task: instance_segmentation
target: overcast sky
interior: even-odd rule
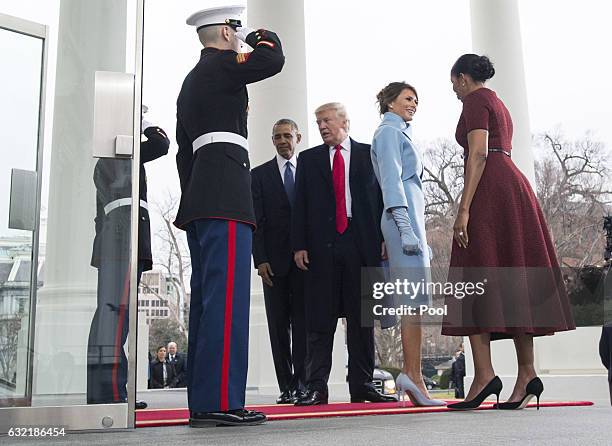
[[[351,116],[353,137],[368,143],[379,121],[374,96],[387,82],[404,79],[419,90],[420,104],[414,123],[417,139],[427,140],[443,137],[452,138],[461,107],[451,89],[449,78],[450,67],[459,54],[471,51],[469,0],[408,1],[404,0],[387,0],[370,9],[358,8],[349,0],[309,0],[305,2],[308,94],[309,114],[319,104],[333,100],[345,102]],[[559,125],[571,136],[577,137],[589,130],[609,144],[612,139],[612,115],[608,108],[612,93],[609,77],[612,66],[605,43],[612,42],[612,33],[608,21],[612,14],[610,3],[597,0],[585,0],[578,3],[567,0],[519,0],[532,132],[537,133]],[[186,0],[171,5],[161,0],[148,0],[145,27],[144,100],[152,107],[151,116],[173,135],[175,122],[175,100],[183,78],[198,59],[200,47],[192,29],[184,25],[184,18],[199,8],[223,3]],[[311,113],[308,125],[311,146],[319,144],[320,139]],[[166,162],[173,163],[174,159],[167,159],[149,167],[151,177],[166,170]]]
[[[460,54],[471,51],[469,0],[389,0],[371,3],[369,8],[357,8],[352,0],[305,0],[307,68],[309,123],[298,123],[308,128],[310,144],[315,145],[320,142],[312,111],[319,104],[337,99],[347,105],[352,121],[352,136],[369,143],[379,120],[375,105],[375,94],[388,82],[405,79],[419,90],[420,106],[414,121],[416,139],[424,141],[441,137],[452,138],[461,107],[451,89],[449,78],[450,66]],[[531,126],[534,134],[560,125],[569,136],[578,137],[590,129],[596,137],[612,146],[612,115],[608,108],[612,98],[610,47],[612,32],[609,22],[612,12],[611,2],[597,0],[519,0]],[[183,79],[199,57],[200,45],[193,29],[185,25],[185,18],[194,11],[224,3],[219,1],[185,0],[170,2],[163,0],[146,0],[144,78],[144,100],[151,108],[150,119],[164,128],[172,139],[171,154],[147,165],[150,202],[157,200],[169,190],[179,191],[174,158],[175,101]],[[57,24],[57,1],[25,0],[1,7],[2,11],[50,25],[55,37]],[[7,147],[23,146],[22,135],[26,128],[22,129],[2,127],[3,136],[8,139]],[[4,224],[8,203],[0,199],[0,218]],[[266,27],[266,23],[255,23],[253,27]],[[270,145],[270,159],[274,149]],[[3,152],[3,166],[7,159]],[[230,3],[247,3],[235,0]]]

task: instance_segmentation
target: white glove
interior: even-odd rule
[[[143,118],[142,121],[141,127],[141,131],[143,134],[145,130],[150,127],[154,127],[154,125]]]
[[[236,31],[236,37],[240,40],[246,43],[246,37],[251,33],[255,31],[256,30],[246,27],[238,27]]]

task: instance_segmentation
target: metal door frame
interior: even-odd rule
[[[28,353],[26,375],[26,387],[24,399],[31,401],[32,393],[35,323],[37,287],[40,217],[43,156],[44,148],[45,109],[47,74],[49,30],[48,26],[0,13],[0,29],[42,40],[42,44],[40,87],[38,118],[37,150],[36,159],[36,172],[37,184],[36,195],[35,226],[32,236],[30,287],[30,298],[28,320]]]
[[[130,254],[131,277],[130,281],[128,351],[128,379],[127,388],[128,404],[70,405],[65,406],[15,407],[0,408],[0,436],[12,427],[37,426],[50,426],[63,427],[67,431],[134,429],[135,423],[137,341],[138,314],[137,305],[138,226],[139,218],[139,196],[140,150],[134,150],[132,161],[132,196]],[[43,45],[37,153],[37,193],[36,226],[32,239],[32,256],[31,281],[28,336],[28,362],[26,384],[26,397],[31,400],[32,393],[37,281],[38,254],[44,144],[46,87],[48,68],[49,32],[48,26],[0,13],[0,28],[43,40]],[[129,39],[135,37],[134,94],[133,114],[134,112],[133,145],[135,149],[140,147],[141,106],[142,98],[143,39],[144,23],[144,0],[136,0],[136,17],[135,36],[125,36]],[[111,425],[101,425],[101,421],[109,420]]]
[[[140,185],[140,153],[142,110],[142,95],[144,23],[144,0],[137,0],[135,48],[134,84],[133,133],[132,182],[131,231],[130,242],[131,246],[130,255],[130,295],[128,311],[129,316],[128,347],[128,379],[127,383],[128,407],[127,428],[135,428],[135,407],[137,387],[137,365],[138,291],[138,283],[137,278],[138,262],[139,228],[140,197],[139,193]]]

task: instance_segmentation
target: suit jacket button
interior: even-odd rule
[[[333,217],[328,217],[328,221],[331,222],[333,221]]]
[[[332,246],[332,243],[328,243],[327,246],[329,248],[333,247]]]

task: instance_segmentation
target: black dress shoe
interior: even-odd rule
[[[295,406],[307,406],[327,404],[328,402],[328,394],[317,390],[313,391],[308,391],[304,398],[300,399],[301,400],[296,401]]]
[[[237,409],[237,410],[213,412],[201,412],[191,413],[189,423],[190,427],[194,427],[198,428],[203,427],[230,426],[245,426],[258,425],[267,421],[266,415],[260,412],[246,410],[244,409]]]
[[[307,397],[308,394],[307,391],[303,390],[297,390],[293,392],[293,403],[294,403]]]
[[[285,390],[287,391],[282,392],[280,396],[276,399],[276,404],[292,404],[295,402],[294,397],[294,393],[289,390]]]
[[[351,403],[358,403],[369,402],[377,403],[390,402],[397,402],[397,399],[391,396],[383,395],[379,393],[373,389],[368,389],[358,393],[351,395]]]
[[[137,400],[135,403],[135,409],[138,410],[146,409],[148,406],[148,405],[145,401]]]

